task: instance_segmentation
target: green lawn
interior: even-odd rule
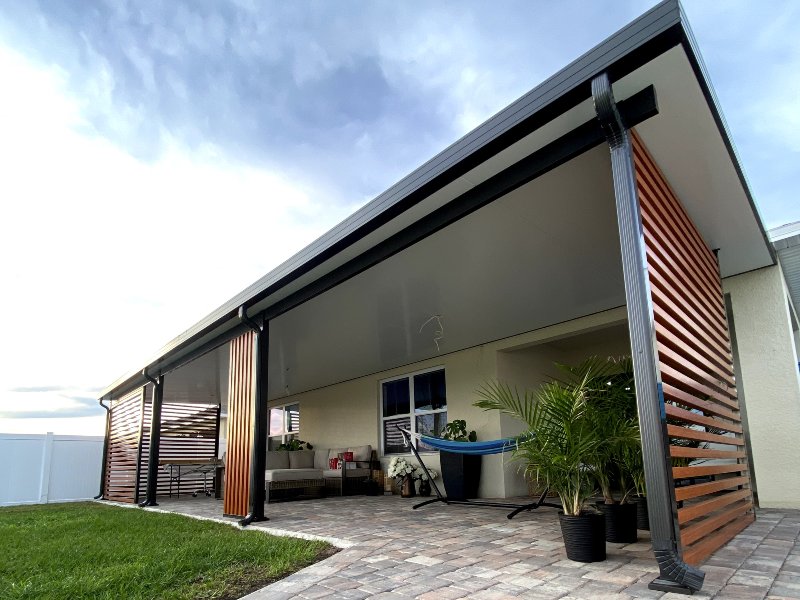
[[[174,515],[88,503],[62,504],[0,508],[0,599],[154,599],[237,598],[330,554],[333,549],[326,543],[270,536],[257,531],[242,531],[226,525]]]

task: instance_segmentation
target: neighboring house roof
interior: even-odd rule
[[[724,277],[774,263],[774,257],[683,10],[677,0],[665,0],[539,85],[414,171],[358,211],[171,341],[137,369],[104,388],[101,397],[116,397],[146,383],[140,371],[146,367],[153,373],[171,370],[241,332],[236,310],[246,304],[251,314],[281,306],[291,298],[309,299],[326,291],[326,276],[353,263],[353,275],[359,273],[356,262],[399,233],[411,229],[426,216],[554,140],[594,118],[590,87],[592,78],[605,71],[610,75],[618,101],[627,99],[655,81],[659,102],[660,116],[644,123],[638,130],[709,244],[720,249],[720,268]]]
[[[768,234],[781,266],[795,311],[800,310],[800,221],[780,226],[769,230]]]

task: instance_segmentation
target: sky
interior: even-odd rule
[[[0,337],[0,432],[103,435],[104,411],[96,404],[99,391],[119,376],[143,365],[160,347],[447,146],[655,4],[648,0],[452,2],[300,2],[173,0],[163,2],[20,0],[0,4],[0,222]],[[684,5],[767,229],[800,219],[798,188],[800,139],[800,3],[685,0]]]

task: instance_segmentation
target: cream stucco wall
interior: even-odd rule
[[[800,380],[798,376],[797,359],[783,277],[779,265],[724,279],[723,284],[725,292],[730,294],[737,350],[741,368],[740,388],[743,394],[753,455],[753,466],[760,505],[764,507],[785,507],[800,508],[800,469],[797,464],[800,450]]]
[[[624,321],[626,314],[622,307],[493,342],[307,392],[269,401],[270,406],[300,402],[301,420],[300,437],[319,448],[351,446],[368,443],[380,450],[380,382],[385,379],[435,367],[445,367],[448,404],[448,420],[465,419],[470,429],[475,429],[480,440],[496,439],[521,432],[523,426],[494,412],[487,412],[472,406],[477,397],[475,391],[489,380],[499,379],[525,387],[535,385],[553,372],[552,360],[570,360],[579,354],[579,343],[565,341],[580,332],[596,331]],[[510,465],[506,455],[484,456],[479,494],[483,497],[507,497],[527,494],[527,484],[517,472],[517,465]],[[584,357],[607,348],[613,353],[627,346],[627,340],[600,341],[594,336]],[[430,468],[439,469],[438,454],[430,454],[423,457]],[[385,467],[390,458],[381,457]]]

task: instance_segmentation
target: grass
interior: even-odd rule
[[[237,598],[329,555],[334,550],[324,542],[270,536],[258,531],[241,531],[227,525],[174,515],[88,503],[71,503],[0,508],[0,599],[16,599],[226,599]]]

